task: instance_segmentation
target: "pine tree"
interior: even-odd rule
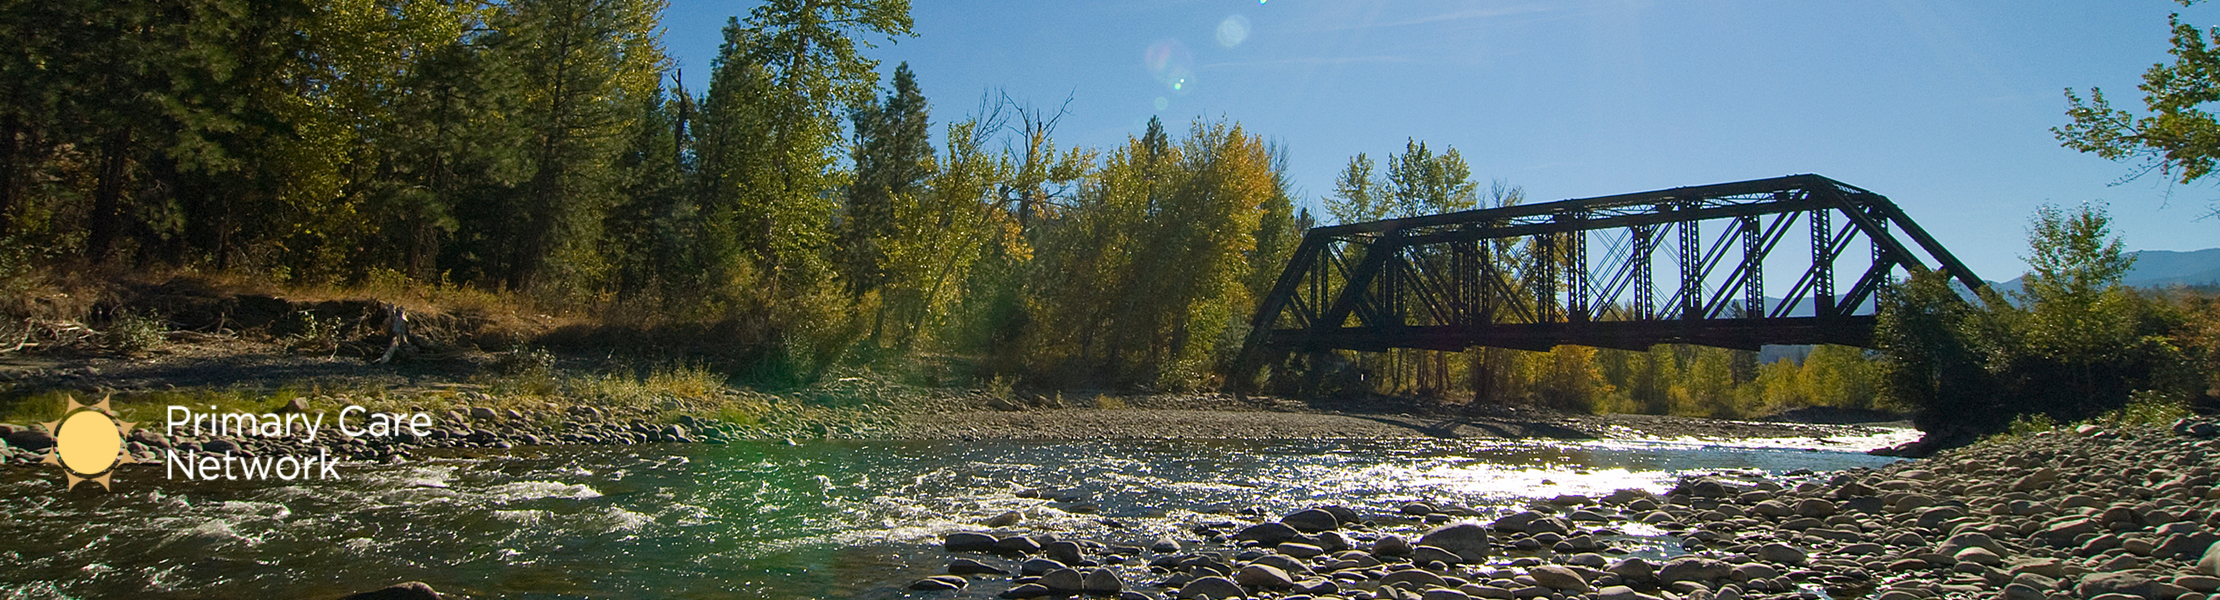
[[[898,224],[894,222],[897,203],[914,201],[908,197],[919,194],[932,172],[933,153],[928,122],[929,108],[906,62],[897,66],[890,90],[883,102],[868,100],[850,114],[856,141],[852,146],[855,174],[847,198],[838,245],[849,294],[858,296],[882,287],[893,274],[887,272],[889,238],[897,234]]]

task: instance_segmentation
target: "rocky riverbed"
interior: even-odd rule
[[[1083,540],[1024,530],[1021,515],[998,515],[977,531],[946,535],[947,573],[919,580],[910,587],[922,595],[1021,598],[1091,595],[1140,600],[1163,598],[1385,599],[1716,600],[1812,598],[1896,600],[1963,598],[2121,600],[2220,600],[2220,487],[2220,427],[2207,420],[2184,420],[2171,427],[2086,427],[1993,441],[1883,468],[1772,477],[1741,472],[1685,478],[1665,495],[1626,489],[1603,497],[1559,496],[1507,514],[1488,514],[1447,503],[1412,502],[1394,506],[1322,506],[1272,518],[1249,511],[1194,523],[1184,534],[1157,539]],[[1678,544],[1664,553],[1632,542],[1659,539]],[[1057,490],[1028,490],[1031,494],[1057,498]]]

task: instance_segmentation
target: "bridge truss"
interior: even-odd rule
[[[1483,346],[1543,350],[1562,344],[1641,350],[1666,342],[1749,349],[1768,344],[1869,344],[1880,292],[1901,274],[1940,270],[1972,289],[1984,289],[1983,282],[1885,196],[1816,175],[1805,175],[1320,227],[1309,231],[1251,322],[1252,328],[1233,366],[1237,380],[1251,379],[1261,366],[1291,352],[1409,348],[1454,351]],[[1781,299],[1768,298],[1767,289],[1786,290]]]

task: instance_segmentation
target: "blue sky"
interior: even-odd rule
[[[1353,154],[1401,152],[1406,137],[1460,150],[1482,182],[1497,177],[1525,187],[1532,202],[1816,172],[1889,196],[1983,277],[2002,281],[2022,273],[2026,219],[2042,203],[2106,202],[2130,249],[2192,250],[2220,246],[2220,219],[2198,220],[2220,194],[2213,184],[2173,185],[2157,174],[2114,186],[2131,168],[2059,147],[2048,129],[2065,122],[2063,88],[2102,87],[2121,106],[2140,108],[2140,74],[2166,57],[2169,11],[2200,25],[2220,24],[2220,9],[2154,0],[1781,2],[1777,0],[1596,1],[1359,0],[915,1],[916,37],[875,41],[884,72],[907,60],[932,103],[935,125],[964,116],[992,89],[1050,109],[1071,98],[1056,139],[1063,145],[1110,146],[1138,133],[1151,115],[1176,128],[1196,118],[1229,119],[1289,147],[1293,179],[1314,208]],[[755,3],[671,0],[664,41],[696,93],[704,89],[726,16],[745,14]]]

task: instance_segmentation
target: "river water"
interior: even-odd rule
[[[1677,474],[1723,469],[1827,471],[1892,462],[1852,451],[1802,449],[1813,440],[1726,446],[1692,441],[1520,442],[1459,440],[1308,440],[1304,441],[994,442],[828,442],[521,449],[494,455],[460,455],[396,465],[341,465],[341,480],[295,483],[166,481],[160,468],[125,467],[109,493],[87,483],[65,494],[57,468],[0,470],[0,598],[251,597],[327,598],[412,579],[467,598],[887,598],[903,596],[903,586],[946,565],[937,539],[1007,510],[1026,514],[1020,529],[1139,546],[1199,522],[1232,521],[1219,507],[1259,507],[1273,516],[1326,502],[1388,510],[1406,500],[1453,502],[1487,511],[1521,505],[1534,498],[1635,487],[1663,491]],[[1072,505],[1019,497],[1018,490],[1044,486],[1093,500],[1098,514],[1064,512]],[[1854,451],[1887,442],[1869,440],[1840,445]],[[975,585],[968,593],[987,596],[1001,588]],[[1126,581],[1149,580],[1136,570]]]

